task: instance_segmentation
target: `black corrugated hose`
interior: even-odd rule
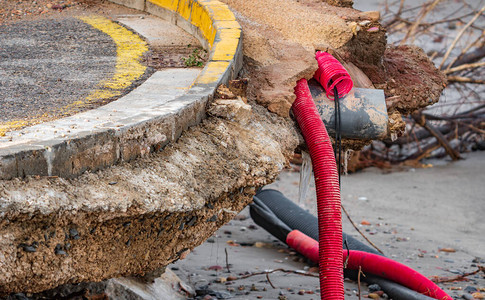
[[[250,206],[250,214],[255,223],[262,227],[284,243],[286,243],[286,237],[290,231],[296,229],[318,241],[318,221],[316,217],[303,209],[287,198],[280,191],[269,189],[259,191],[253,198],[253,202]],[[369,284],[378,284],[389,297],[395,300],[429,300],[434,298],[426,296],[401,285],[374,275],[366,274],[363,280]],[[381,255],[379,252],[349,235],[343,233],[343,241],[350,250],[358,250]],[[353,270],[344,270],[344,276],[353,280],[357,280],[357,271]]]

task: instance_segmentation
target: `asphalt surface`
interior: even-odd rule
[[[116,46],[110,36],[75,18],[67,18],[60,20],[21,21],[10,25],[0,25],[0,107],[0,122],[8,122],[21,119],[36,118],[47,115],[53,117],[61,113],[59,109],[87,96],[103,78],[109,77],[114,71],[116,63]]]

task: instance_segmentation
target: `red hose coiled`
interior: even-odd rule
[[[417,292],[436,299],[445,300],[453,300],[448,294],[441,289],[434,283],[423,275],[409,267],[386,257],[361,251],[354,250],[350,250],[349,258],[347,261],[347,269],[358,270],[360,266],[362,271],[388,279],[407,287]],[[297,230],[293,230],[287,236],[286,241],[289,246],[314,262],[318,262],[318,251],[319,243],[310,237]],[[343,249],[343,253],[341,249],[342,263],[347,259],[347,250]]]
[[[333,99],[334,95],[334,88],[336,85],[340,97],[345,95],[350,92],[353,86],[353,83],[350,76],[343,66],[342,66],[338,60],[328,53],[320,51],[316,53],[316,59],[318,63],[319,68],[314,75],[314,78],[319,81],[322,86],[325,90],[328,98]]]
[[[335,300],[344,299],[342,248],[342,234],[341,211],[340,193],[337,169],[332,144],[312,98],[306,79],[300,79],[295,88],[296,99],[292,106],[293,111],[309,150],[313,166],[317,197],[319,232],[319,267],[320,277],[321,299],[330,299]]]

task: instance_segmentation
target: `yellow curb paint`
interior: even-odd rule
[[[180,0],[179,3],[177,10],[178,14],[186,20],[188,20],[190,19],[192,6],[193,0]]]
[[[234,15],[227,5],[217,0],[147,0],[151,3],[165,9],[176,13],[199,29],[202,35],[208,42],[211,51],[211,59],[201,73],[195,83],[206,84],[216,82],[226,71],[230,66],[230,62],[234,59],[241,36],[241,27]]]
[[[233,13],[228,9],[227,5],[220,3],[218,5],[214,4],[215,5],[210,5],[209,8],[211,11],[211,16],[212,14],[214,20],[225,21],[234,21],[235,17]]]
[[[240,29],[232,28],[224,28],[219,30],[219,37],[222,41],[226,39],[239,39],[241,35],[241,31]],[[233,54],[235,54],[234,52]]]
[[[228,61],[210,61],[203,70],[201,74],[199,76],[196,81],[196,84],[209,84],[218,81],[223,74],[225,73],[226,69],[230,66],[230,62]]]
[[[213,24],[216,28],[221,29],[237,29],[241,30],[242,29],[240,25],[237,21],[230,21],[224,20],[222,21],[215,21]]]
[[[215,47],[215,51],[213,51],[213,55],[211,59],[211,60],[218,61],[226,61],[234,59],[234,55],[238,46],[239,39],[231,38],[225,38],[227,39],[222,39],[218,42],[216,42]]]
[[[198,2],[193,2],[190,20],[192,24],[200,29],[203,35],[207,40],[210,46],[212,47],[216,34],[216,28],[213,27],[213,22],[209,13],[203,5]]]
[[[156,5],[161,7],[172,11],[176,11],[177,9],[178,4],[178,0],[150,0],[150,2]]]
[[[53,116],[67,116],[77,112],[77,109],[84,107],[95,101],[101,101],[111,99],[122,94],[124,89],[128,88],[133,82],[141,77],[146,72],[146,67],[140,63],[141,57],[148,49],[148,44],[138,36],[124,27],[117,24],[104,17],[94,16],[89,17],[79,17],[79,19],[97,29],[110,36],[116,45],[117,53],[115,71],[112,77],[99,83],[97,88],[83,100],[79,100],[63,107],[58,108],[48,114],[23,120],[16,120],[0,123],[0,137],[5,136],[6,132],[12,131],[44,122],[56,118]],[[167,3],[172,1],[165,1],[158,0]]]

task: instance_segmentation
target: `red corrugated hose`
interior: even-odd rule
[[[370,253],[352,250],[348,258],[346,249],[342,255],[342,236],[341,207],[339,177],[335,157],[330,138],[313,101],[306,78],[297,82],[295,89],[296,99],[292,106],[292,110],[307,145],[312,161],[316,188],[317,200],[319,239],[318,242],[296,230],[290,232],[287,238],[288,245],[294,248],[312,260],[319,263],[321,298],[326,300],[330,299],[335,300],[344,299],[343,269],[345,260],[347,259],[347,268],[358,269],[360,265],[365,271],[391,280],[437,299],[453,299],[427,278],[408,267],[385,257]],[[320,67],[314,76],[326,90],[327,97],[332,98],[336,89],[339,97],[346,95],[354,86],[348,73],[338,61],[326,52],[316,52],[316,58]]]
[[[292,106],[292,110],[308,147],[313,166],[317,198],[319,233],[319,267],[320,277],[321,299],[344,299],[342,250],[342,231],[339,180],[333,149],[329,136],[312,98],[306,79],[300,79],[295,88],[296,99]]]
[[[341,96],[348,94],[353,87],[353,83],[350,76],[343,66],[342,66],[338,60],[328,53],[320,51],[316,53],[316,58],[319,67],[314,76],[315,79],[320,82],[320,83],[325,90],[326,94],[329,99],[333,99],[334,95],[334,87],[336,86],[340,97]]]

